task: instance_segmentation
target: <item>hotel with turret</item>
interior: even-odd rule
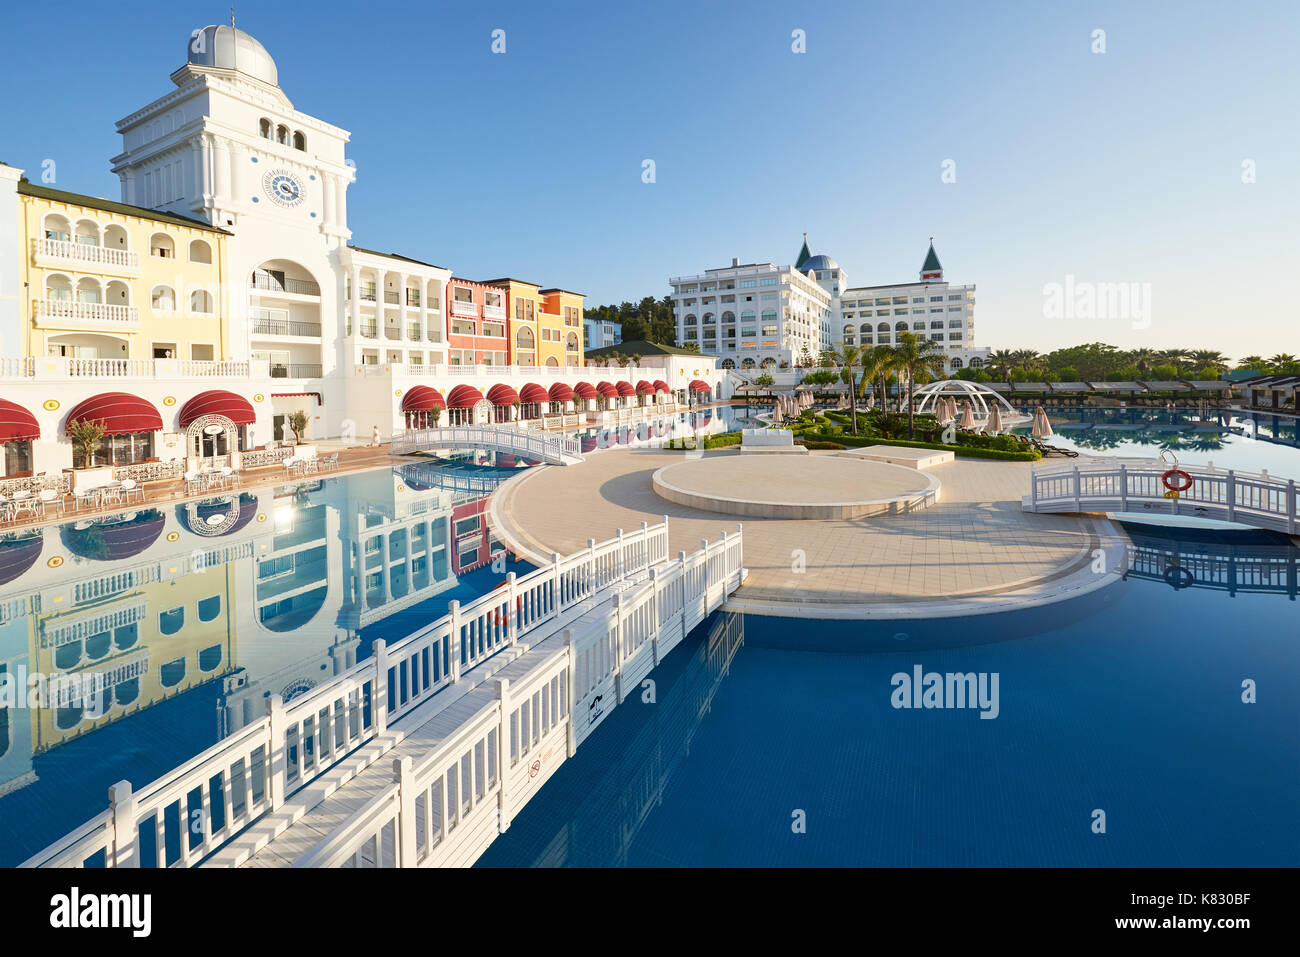
[[[718,358],[722,370],[783,369],[814,364],[821,353],[841,343],[870,347],[896,344],[898,332],[910,331],[943,347],[950,372],[985,365],[990,349],[975,346],[975,284],[953,285],[944,280],[943,270],[931,240],[916,282],[850,287],[846,271],[829,255],[811,255],[805,240],[793,266],[779,266],[770,262],[742,264],[734,258],[731,265],[670,279],[679,346],[696,345],[703,354]]]
[[[7,384],[0,405],[5,478],[49,474],[86,464],[69,437],[76,423],[95,422],[105,429],[94,464],[168,466],[272,464],[284,440],[361,439],[429,423],[537,422],[543,417],[684,400],[690,390],[718,395],[721,374],[710,360],[665,360],[648,369],[586,368],[581,276],[566,276],[550,286],[513,278],[472,281],[428,260],[432,254],[401,255],[355,244],[348,223],[348,189],[357,175],[347,156],[348,131],[297,110],[281,86],[276,64],[261,42],[224,24],[193,31],[169,91],[117,122],[123,148],[110,162],[120,181],[120,202],[71,192],[17,166],[0,165],[0,366]],[[298,437],[290,427],[302,414],[308,425]]]

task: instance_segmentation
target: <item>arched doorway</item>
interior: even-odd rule
[[[238,467],[238,452],[242,446],[244,426],[238,426],[226,416],[215,414],[208,414],[195,419],[187,428],[187,455],[190,469],[201,466],[217,468],[227,465]]]

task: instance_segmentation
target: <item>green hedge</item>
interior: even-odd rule
[[[811,450],[843,450],[845,446],[835,442],[805,439],[798,439],[796,444],[807,448]]]
[[[719,448],[740,445],[742,440],[742,433],[738,432],[727,432],[705,437],[705,449]]]
[[[833,443],[839,443],[844,446],[863,447],[878,445],[894,445],[902,447],[935,449],[954,452],[956,456],[1006,461],[1038,461],[1042,455],[1035,450],[1017,451],[1010,451],[964,445],[950,445],[939,443],[920,442],[871,436],[854,436],[832,431],[824,431],[817,433],[808,433],[812,440]]]

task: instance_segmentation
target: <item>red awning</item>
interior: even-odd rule
[[[497,406],[508,406],[521,400],[515,389],[508,385],[499,383],[491,387],[487,394],[488,401]]]
[[[585,400],[594,399],[597,394],[597,390],[588,382],[583,381],[578,383],[573,389],[574,394],[578,397]]]
[[[641,380],[636,385],[636,392],[639,394],[652,394],[655,390],[654,385],[645,380]]]
[[[107,392],[91,397],[76,405],[68,414],[66,422],[69,430],[74,422],[91,421],[100,423],[107,435],[116,435],[163,430],[162,419],[154,406],[142,397],[120,392]]]
[[[423,385],[417,385],[406,391],[403,396],[401,408],[403,412],[418,411],[429,411],[433,409],[446,409],[446,402],[441,393],[431,387]]]
[[[165,517],[157,509],[149,509],[120,520],[109,519],[95,523],[80,523],[76,526],[64,525],[60,530],[60,538],[65,548],[82,558],[105,561],[119,561],[136,556],[147,549],[161,534],[166,523]]]
[[[636,389],[629,381],[621,380],[615,383],[618,395],[627,397],[636,395]]]
[[[618,396],[619,392],[616,386],[606,381],[601,381],[595,387],[597,393],[608,398],[614,398]]]
[[[560,402],[566,402],[571,400],[574,396],[574,390],[563,383],[556,382],[551,386],[548,394],[551,401]]]
[[[527,403],[539,403],[548,401],[550,397],[546,389],[534,383],[528,383],[523,386],[519,393],[521,401]]]
[[[656,392],[665,393],[671,393],[671,390],[667,383],[662,380],[655,380],[654,385],[653,383]]]
[[[318,405],[323,405],[323,401],[322,394],[318,392],[292,392],[290,393],[272,393],[270,397],[275,398],[298,397],[314,397]]]
[[[215,414],[227,417],[236,425],[253,425],[256,418],[252,405],[243,397],[231,392],[222,390],[209,390],[195,396],[185,403],[180,412],[179,422],[180,428],[186,428],[203,415]]]
[[[701,380],[696,379],[691,382],[689,386],[690,391],[695,392],[711,392],[712,390],[711,386]]]
[[[473,408],[477,403],[482,402],[484,398],[481,392],[472,386],[461,384],[452,389],[447,398],[447,408],[458,409]]]
[[[0,443],[34,440],[40,438],[40,427],[32,413],[17,404],[4,400],[0,400]]]

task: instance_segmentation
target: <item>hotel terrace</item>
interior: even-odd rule
[[[647,368],[584,368],[583,295],[509,278],[476,282],[453,276],[451,268],[350,244],[346,193],[356,174],[344,155],[348,132],[296,110],[281,88],[274,60],[256,39],[230,26],[208,26],[186,41],[186,61],[170,75],[174,89],[116,123],[124,148],[111,162],[121,181],[121,202],[35,184],[18,167],[0,166],[0,287],[18,291],[0,298],[0,359],[8,385],[0,401],[5,477],[50,476],[84,465],[68,436],[74,422],[97,421],[107,432],[93,461],[130,477],[162,478],[200,467],[272,465],[291,454],[291,416],[307,415],[301,442],[360,439],[419,426],[459,423],[577,424],[631,407],[686,399],[691,392],[720,396],[721,373],[711,361],[642,363]]]

